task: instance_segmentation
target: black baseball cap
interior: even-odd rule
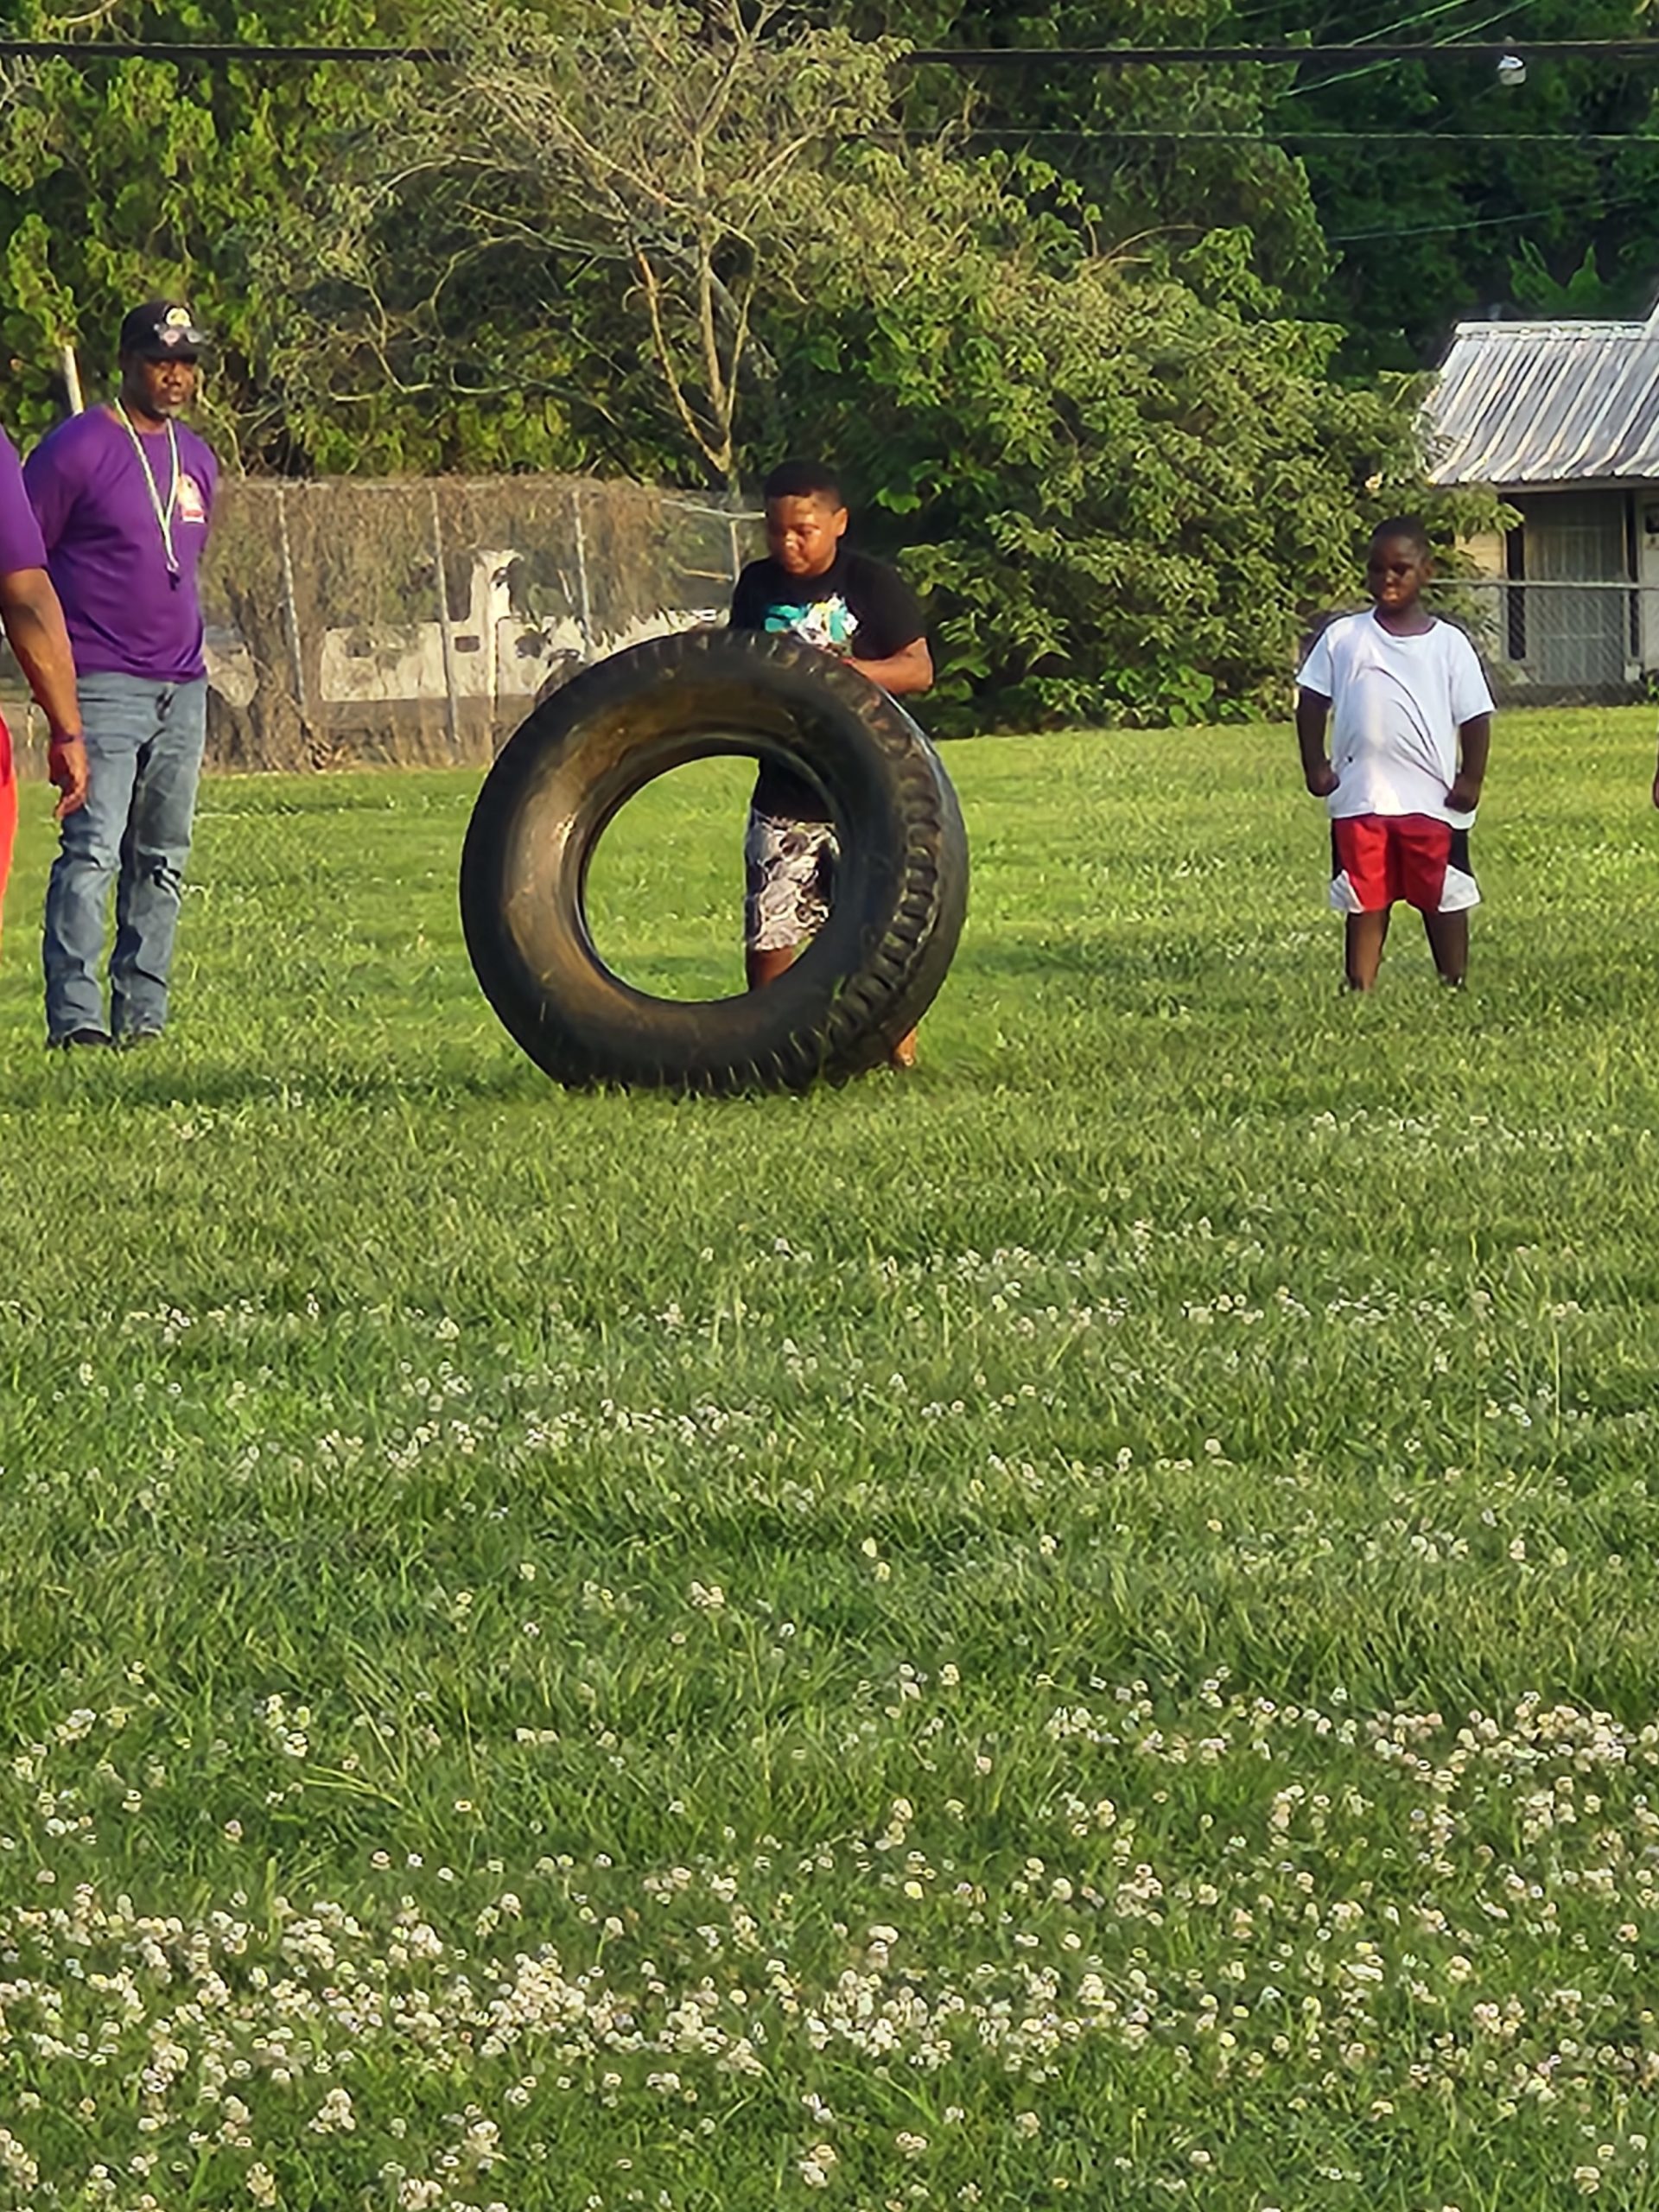
[[[150,360],[194,359],[207,341],[206,334],[197,327],[188,306],[171,301],[154,300],[135,308],[124,316],[120,328],[118,352],[121,356],[136,356]]]

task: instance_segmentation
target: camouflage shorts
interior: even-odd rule
[[[799,820],[751,810],[745,842],[745,942],[752,950],[791,949],[812,938],[827,921],[834,893],[835,867],[839,849],[834,829],[829,823]]]

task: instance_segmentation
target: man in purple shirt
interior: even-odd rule
[[[71,649],[60,606],[48,574],[41,534],[25,492],[18,456],[7,434],[0,430],[0,622],[33,694],[48,717],[49,774],[61,793],[57,811],[60,820],[84,803],[88,778]],[[0,717],[0,909],[3,901],[16,820],[16,789],[10,733]]]
[[[168,985],[205,736],[207,686],[197,572],[212,512],[218,469],[208,447],[178,419],[194,395],[202,336],[183,304],[155,300],[129,312],[119,332],[119,389],[113,401],[61,423],[30,454],[23,473],[74,652],[90,772],[86,804],[64,819],[47,898],[43,944],[48,1045],[74,1047],[138,1044],[162,1033],[168,1013]],[[111,884],[117,907],[107,1024],[99,969]]]

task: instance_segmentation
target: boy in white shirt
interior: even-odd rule
[[[1351,989],[1369,992],[1375,985],[1393,905],[1402,898],[1420,911],[1441,982],[1462,986],[1468,957],[1468,912],[1480,898],[1468,861],[1468,838],[1488,761],[1493,702],[1478,657],[1465,632],[1422,609],[1420,593],[1433,571],[1428,541],[1416,518],[1399,518],[1380,524],[1371,541],[1366,574],[1371,610],[1332,620],[1313,646],[1298,677],[1296,728],[1307,790],[1325,801],[1332,818],[1332,906],[1346,916],[1345,981]],[[1332,753],[1324,746],[1327,715],[1332,717]]]

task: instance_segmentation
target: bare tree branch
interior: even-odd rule
[[[424,144],[408,149],[385,181],[394,194],[435,167],[472,175],[487,188],[470,199],[472,215],[485,234],[555,253],[580,244],[601,263],[626,263],[637,280],[632,296],[668,414],[702,467],[728,480],[733,472],[737,413],[751,368],[752,303],[758,287],[789,293],[813,185],[849,134],[891,122],[890,67],[896,50],[799,23],[777,0],[746,10],[742,0],[704,0],[696,10],[670,1],[594,15],[572,34],[550,33],[543,19],[469,2],[448,37],[463,51],[453,96],[431,115]]]

